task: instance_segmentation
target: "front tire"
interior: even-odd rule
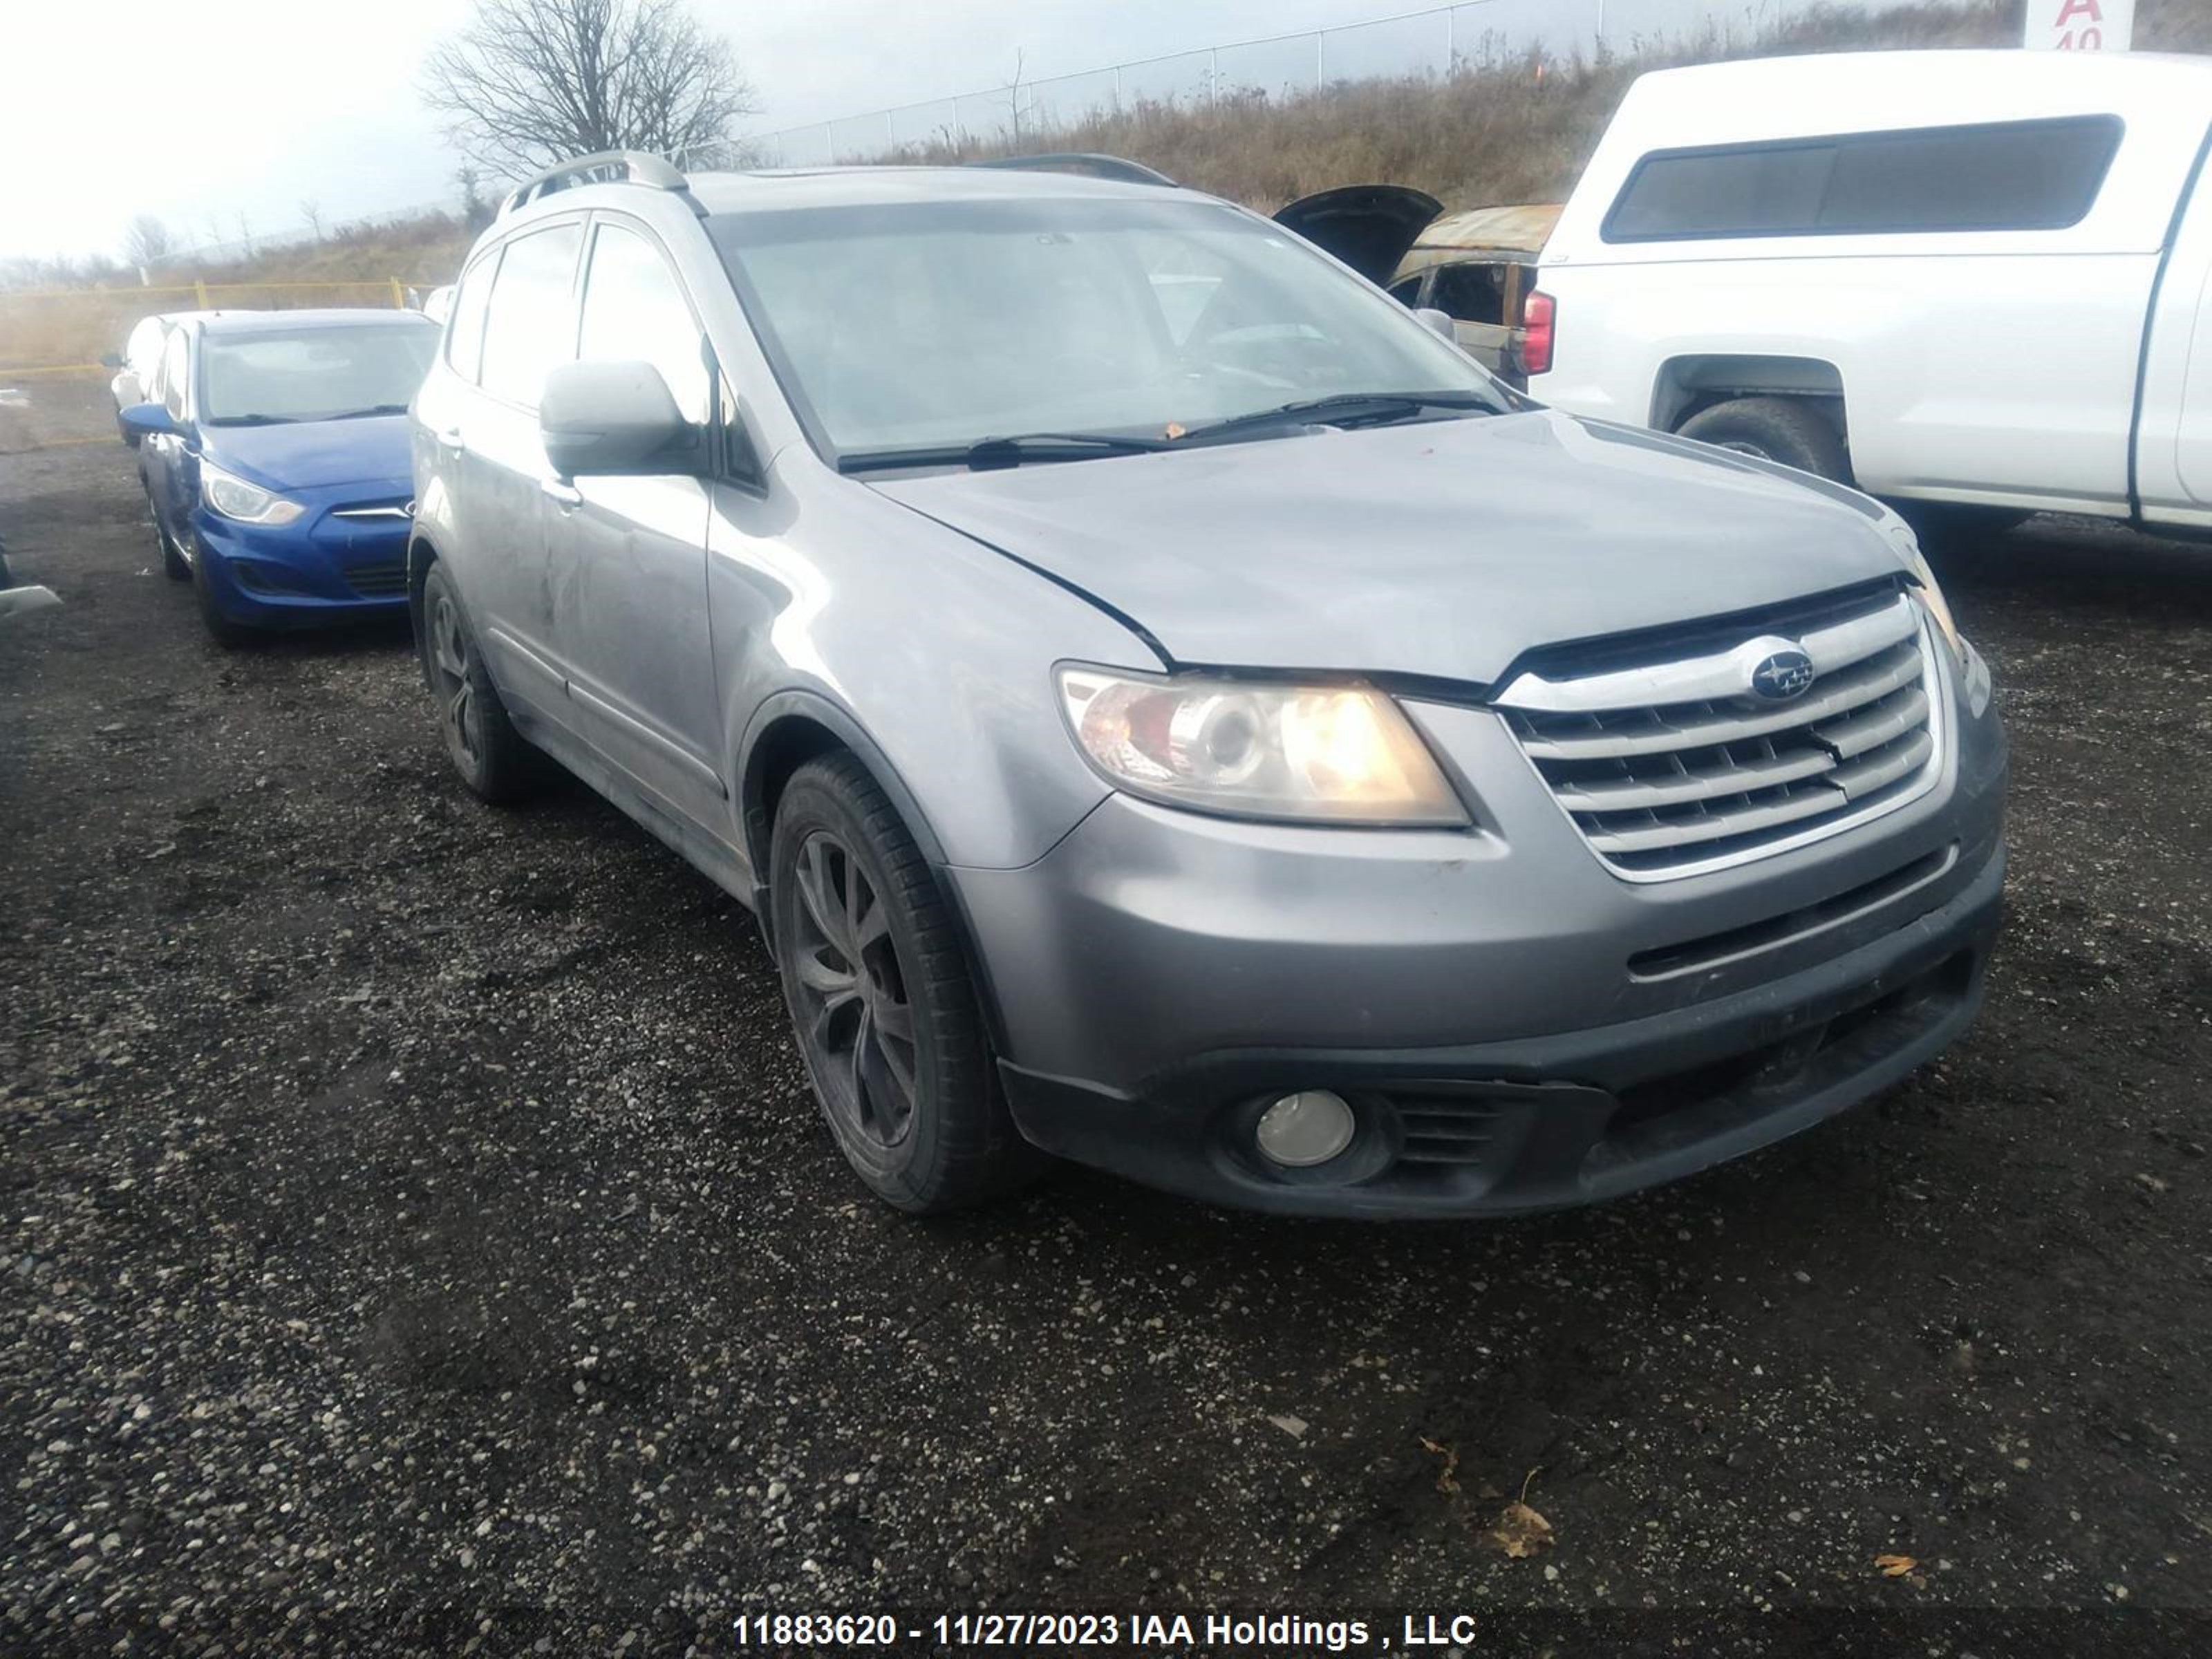
[[[489,804],[505,804],[523,799],[532,792],[544,775],[541,757],[514,727],[492,681],[457,588],[441,564],[432,564],[424,581],[418,651],[426,678],[438,706],[440,726],[449,755],[470,790]]]
[[[221,611],[219,600],[213,590],[208,571],[208,561],[204,551],[191,561],[187,569],[204,627],[215,641],[226,649],[234,649],[256,643],[262,637],[260,630],[231,618]]]
[[[1680,435],[1769,460],[1844,483],[1852,481],[1848,453],[1838,428],[1808,398],[1784,397],[1752,397],[1729,399],[1701,410],[1679,428]]]
[[[181,550],[162,525],[149,499],[149,508],[155,534],[162,568],[167,579],[179,582],[193,580],[193,564],[184,556]]]
[[[854,757],[841,753],[807,763],[793,775],[778,805],[769,854],[771,925],[786,999],[819,1105],[844,1155],[864,1182],[888,1204],[913,1213],[939,1213],[973,1205],[1012,1189],[1042,1163],[1016,1131],[1000,1091],[958,929],[933,873],[884,792]]]

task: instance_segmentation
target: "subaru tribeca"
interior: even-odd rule
[[[2000,908],[2005,749],[1984,665],[1960,634],[1906,526],[1874,500],[1753,458],[1553,412],[1503,388],[1428,325],[1282,227],[1120,161],[695,175],[622,154],[571,161],[518,187],[467,260],[441,349],[416,402],[410,589],[422,665],[454,763],[485,799],[518,797],[553,757],[758,914],[828,1127],[865,1183],[902,1209],[937,1211],[1001,1191],[1053,1153],[1200,1198],[1267,1210],[1371,1217],[1507,1213],[1589,1202],[1698,1170],[1809,1126],[1895,1081],[1958,1036],[1977,1009]]]

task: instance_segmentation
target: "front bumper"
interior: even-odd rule
[[[1999,927],[2004,860],[2001,849],[1956,899],[1893,934],[1812,969],[1692,1009],[1541,1038],[1421,1049],[1249,1049],[1204,1054],[1151,1079],[1141,1095],[1125,1096],[1001,1064],[1007,1099],[1024,1135],[1047,1151],[1193,1197],[1278,1212],[1369,1218],[1501,1215],[1585,1205],[1681,1177],[1785,1138],[1861,1102],[1936,1055],[1970,1024],[1982,1000],[1988,956]],[[1250,1132],[1265,1103],[1288,1091],[1331,1088],[1353,1103],[1360,1126],[1336,1173],[1271,1170],[1250,1149]]]
[[[204,561],[207,579],[221,612],[232,620],[268,629],[299,628],[406,614],[404,556],[410,526],[404,518],[356,522],[320,509],[290,526],[270,527],[240,523],[200,507],[191,516],[195,559]]]
[[[1024,1135],[1046,1150],[1190,1195],[1269,1211],[1357,1216],[1507,1214],[1593,1201],[1680,1176],[1788,1135],[1884,1088],[1939,1051],[1972,1019],[2001,914],[2005,744],[1997,719],[1960,699],[1937,785],[1872,823],[1725,871],[1664,882],[1626,883],[1602,867],[1488,710],[1409,705],[1409,710],[1480,807],[1474,832],[1363,832],[1224,823],[1112,796],[1039,862],[1016,871],[947,871],[974,937],[1011,1108]],[[1323,1087],[1347,1097],[1362,1120],[1352,1150],[1316,1172],[1276,1170],[1250,1149],[1256,1115],[1279,1094]]]

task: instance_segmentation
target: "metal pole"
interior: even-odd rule
[[[1218,52],[1211,47],[1208,52],[1206,101],[1210,106],[1215,101],[1218,82]]]
[[[1448,77],[1456,71],[1455,31],[1456,8],[1446,9],[1447,62],[1446,73]]]
[[[1114,69],[1114,103],[1116,112],[1120,112],[1122,107],[1122,65],[1117,64]]]
[[[1318,93],[1324,89],[1323,68],[1323,49],[1326,30],[1316,32],[1316,58],[1315,89]]]
[[[1606,27],[1606,0],[1596,0],[1595,46],[1601,49],[1604,42]]]

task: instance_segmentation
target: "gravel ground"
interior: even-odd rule
[[[601,1652],[727,1648],[727,1620],[750,1609],[1002,1607],[1486,1609],[1486,1631],[1565,1652],[1820,1650],[1850,1630],[1882,1651],[1984,1654],[2212,1645],[2212,1368],[2208,1364],[2212,865],[2212,552],[2042,523],[1947,561],[1954,605],[1994,663],[2015,743],[2014,906],[1986,1015],[1954,1053],[1879,1102],[1775,1151],[1635,1202],[1517,1224],[1360,1228],[1220,1213],[1073,1170],[994,1212],[919,1224],[869,1202],[840,1163],[807,1096],[766,955],[743,912],[580,787],[512,813],[474,804],[446,763],[403,638],[353,635],[223,653],[158,568],[127,452],[92,445],[0,460],[0,519],[23,579],[52,585],[66,608],[0,626],[0,1106],[6,1124],[0,1409],[15,1466],[0,1583],[6,1651],[288,1649]],[[1553,1544],[1516,1559],[1491,1533],[1523,1486]]]

